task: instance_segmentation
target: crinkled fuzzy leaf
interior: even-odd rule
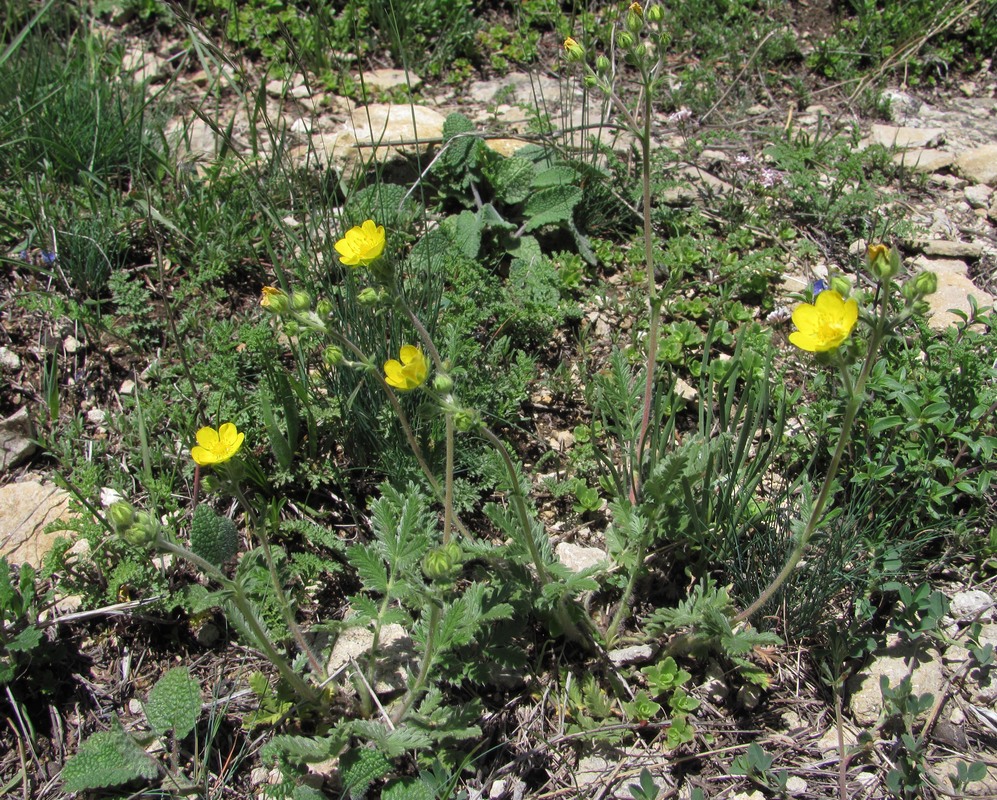
[[[266,764],[272,764],[283,758],[293,763],[317,763],[337,756],[349,742],[350,734],[346,726],[335,729],[331,735],[324,737],[311,737],[283,734],[274,736],[261,750],[261,759]]]
[[[578,172],[572,166],[562,165],[558,165],[543,170],[537,173],[533,179],[532,186],[535,189],[540,189],[558,186],[571,185],[577,184],[580,179]]]
[[[186,667],[178,667],[168,671],[159,679],[150,692],[145,708],[145,713],[150,726],[156,734],[163,735],[172,729],[178,740],[187,736],[195,726],[201,710],[201,695],[199,683],[191,677]]]
[[[510,204],[516,204],[526,200],[529,196],[533,187],[535,171],[535,165],[527,159],[515,157],[500,160],[494,172],[492,181],[496,196]]]
[[[76,792],[115,786],[141,779],[151,780],[158,775],[158,766],[122,728],[119,721],[115,718],[110,731],[96,733],[83,742],[74,756],[65,764],[61,775],[66,792]]]
[[[525,230],[529,232],[548,224],[563,222],[571,219],[574,207],[582,200],[582,191],[579,187],[570,185],[560,185],[539,190],[529,198],[524,208],[524,215],[527,219]]]
[[[13,652],[29,652],[35,648],[40,644],[43,637],[42,630],[33,626],[29,626],[21,631],[10,641],[5,645],[7,650]]]
[[[469,258],[477,258],[480,248],[483,226],[483,222],[476,213],[466,209],[454,218],[454,239],[461,252]]]
[[[437,796],[434,789],[418,778],[403,778],[390,781],[384,788],[381,795],[382,800],[435,800]]]

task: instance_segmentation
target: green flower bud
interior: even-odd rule
[[[645,16],[651,23],[658,23],[662,21],[664,16],[664,11],[661,5],[656,4],[648,7],[645,12]]]
[[[270,313],[279,316],[286,314],[290,309],[290,300],[284,292],[277,287],[267,286],[263,286],[260,305]]]
[[[437,547],[429,551],[424,557],[422,563],[422,570],[427,579],[433,581],[445,581],[451,577],[456,565],[449,548]]]
[[[329,345],[323,352],[323,362],[328,369],[332,369],[342,364],[345,359],[344,353],[341,348],[335,345]]]
[[[570,37],[564,40],[563,44],[566,60],[571,63],[583,62],[585,58],[585,53],[584,49],[577,41]]]
[[[302,291],[296,291],[292,293],[290,301],[292,309],[296,311],[305,311],[310,310],[312,303],[312,299],[309,293]]]
[[[148,512],[141,511],[136,513],[134,523],[120,534],[128,543],[134,546],[150,550],[155,546],[160,534],[161,526],[158,520]]]
[[[586,74],[583,79],[583,83],[586,88],[593,89],[598,86],[598,78],[593,74]]]
[[[636,12],[633,7],[640,8],[639,4],[633,3],[628,12],[625,21],[626,29],[633,34],[638,34],[644,26],[643,12]]]
[[[323,319],[328,318],[332,313],[334,309],[332,302],[325,298],[321,298],[316,305],[316,314]]]
[[[873,244],[868,246],[867,255],[869,271],[871,275],[879,280],[884,280],[894,277],[899,273],[901,264],[899,253],[895,250],[883,244]]]
[[[604,55],[600,55],[596,60],[596,70],[601,74],[609,72],[611,65],[610,59]]]
[[[918,274],[914,280],[914,288],[918,295],[922,297],[933,294],[937,291],[938,281],[937,275],[933,272],[925,271]]]
[[[843,276],[834,276],[830,278],[829,284],[831,288],[844,298],[848,297],[852,288],[851,282]]]
[[[433,383],[434,390],[442,394],[452,391],[454,384],[453,379],[447,374],[443,373],[439,373],[434,376]]]
[[[472,409],[460,409],[455,413],[454,420],[456,428],[462,432],[467,432],[477,429],[482,425],[480,416],[476,410]]]
[[[284,325],[284,331],[287,336],[297,336],[301,330],[300,324],[294,320],[287,320]]]
[[[117,501],[108,508],[107,513],[110,523],[114,529],[118,534],[122,534],[134,524],[136,515],[134,507],[129,503],[125,501]]]
[[[379,303],[381,299],[381,295],[379,291],[372,287],[366,287],[358,294],[357,301],[362,305],[369,306],[373,306]]]
[[[617,37],[617,42],[620,47],[625,50],[630,50],[633,46],[635,41],[633,35],[627,31],[621,31]]]

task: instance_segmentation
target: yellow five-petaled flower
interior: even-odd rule
[[[797,330],[789,335],[790,342],[807,352],[827,352],[836,349],[849,337],[856,324],[858,316],[858,305],[855,299],[845,300],[837,290],[829,289],[820,293],[813,304],[801,304],[793,311],[792,318]]]
[[[207,466],[221,464],[228,461],[239,452],[246,434],[238,431],[234,423],[224,423],[216,430],[210,427],[204,427],[198,430],[196,434],[197,445],[191,449],[191,457],[199,466]]]
[[[367,219],[361,226],[356,226],[347,231],[343,237],[335,243],[335,249],[339,253],[341,262],[345,265],[355,267],[368,266],[382,256],[385,246],[386,239],[384,227],[378,225],[372,220]]]
[[[425,356],[417,346],[406,345],[400,348],[400,360],[391,359],[384,363],[385,380],[387,384],[401,391],[409,391],[417,388],[425,382],[428,374],[428,364]]]

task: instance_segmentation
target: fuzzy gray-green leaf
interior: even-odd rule
[[[167,671],[157,682],[150,692],[145,708],[146,717],[153,731],[161,735],[173,729],[177,739],[183,739],[192,731],[200,714],[201,704],[200,686],[197,681],[191,678],[187,669],[182,666]]]
[[[525,229],[528,233],[544,225],[562,222],[571,219],[574,208],[582,198],[582,191],[578,186],[564,185],[559,185],[539,190],[529,198],[524,209],[524,215],[527,219]]]
[[[133,739],[126,733],[115,717],[110,731],[96,733],[83,742],[74,756],[65,764],[61,775],[66,792],[77,792],[120,785],[142,778],[149,780],[155,778],[158,773],[157,765]]]

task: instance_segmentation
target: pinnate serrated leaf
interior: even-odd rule
[[[83,742],[76,753],[65,765],[61,773],[64,791],[75,792],[112,787],[140,779],[152,780],[158,773],[157,765],[133,739],[127,734],[115,717],[110,731],[96,733]]]
[[[150,726],[157,734],[162,735],[173,729],[176,739],[184,739],[195,727],[201,708],[200,684],[192,678],[186,667],[177,667],[166,672],[157,682],[150,692],[145,708],[145,713]]]
[[[379,751],[371,748],[362,747],[352,749],[342,756],[340,760],[340,772],[344,790],[349,794],[351,800],[359,800],[364,797],[372,782],[381,778],[388,774],[392,768],[390,761]]]
[[[527,219],[525,230],[529,232],[545,225],[561,222],[571,219],[574,207],[582,200],[582,191],[579,187],[570,185],[559,185],[539,190],[530,197],[524,208],[524,215]]]

